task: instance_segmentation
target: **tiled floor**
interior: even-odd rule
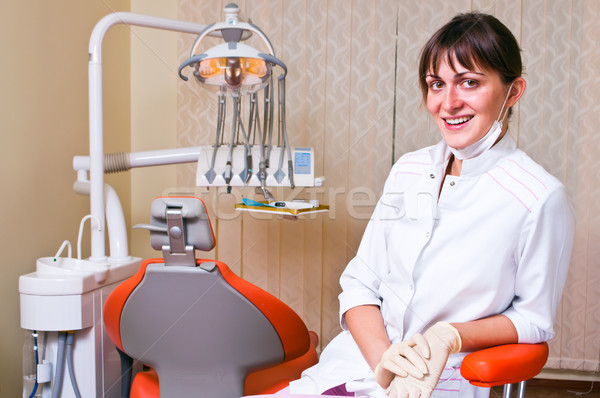
[[[600,382],[593,383],[589,382],[558,380],[533,379],[527,382],[525,398],[600,398]],[[492,388],[489,398],[502,398],[502,387]],[[517,397],[515,390],[512,397]]]

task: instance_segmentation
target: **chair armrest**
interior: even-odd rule
[[[531,378],[539,374],[547,360],[548,354],[548,346],[546,342],[537,344],[512,344],[502,345],[474,352],[466,356],[463,361],[461,367],[461,375],[473,385],[484,387],[489,387],[520,382]]]

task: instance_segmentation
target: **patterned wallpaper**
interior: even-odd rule
[[[195,188],[195,167],[179,166],[178,185],[202,195],[208,204],[217,236],[217,248],[210,254],[227,263],[238,274],[282,299],[301,315],[310,329],[319,333],[323,346],[339,332],[338,313],[339,275],[354,254],[392,162],[404,153],[436,142],[441,138],[422,105],[416,75],[418,53],[425,40],[456,13],[475,9],[496,15],[511,29],[522,45],[528,88],[513,116],[509,130],[522,148],[568,186],[577,215],[576,247],[556,326],[557,336],[550,344],[551,350],[547,367],[598,372],[600,360],[600,206],[600,135],[596,131],[600,121],[600,51],[597,43],[600,36],[600,0],[427,0],[238,0],[243,19],[249,18],[269,36],[277,55],[288,65],[287,92],[287,126],[292,146],[312,146],[316,152],[316,175],[325,177],[324,188],[274,190],[277,198],[316,198],[331,206],[331,212],[299,221],[236,213],[232,205],[240,200],[242,192]],[[216,122],[216,98],[193,84],[181,82],[178,91],[178,143],[182,146],[212,144]],[[222,8],[228,1],[179,0],[179,19],[205,23],[222,20]],[[180,61],[186,60],[194,38],[182,34],[179,39]]]

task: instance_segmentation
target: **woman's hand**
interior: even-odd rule
[[[435,388],[443,371],[450,354],[459,352],[461,348],[461,338],[457,329],[448,323],[444,322],[438,322],[424,333],[423,337],[430,350],[428,358],[424,358],[428,371],[427,373],[420,377],[409,374],[404,377],[400,375],[394,377],[389,386],[387,393],[390,398],[425,398],[429,397]]]
[[[386,391],[388,398],[429,398],[434,390],[420,383],[418,379],[416,379],[411,376],[404,377],[396,376],[391,383],[389,387]]]
[[[430,351],[429,344],[423,335],[419,334],[415,334],[410,338],[400,343],[392,344],[383,354],[381,359],[374,372],[375,379],[378,384],[384,388],[389,386],[395,376],[405,377],[409,375],[415,378],[419,379],[429,372],[425,360],[430,358]]]

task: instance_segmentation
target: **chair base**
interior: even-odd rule
[[[518,383],[517,388],[517,398],[525,398],[526,382],[527,381],[522,381]],[[511,398],[514,384],[506,384],[504,385],[503,394],[503,398]]]

